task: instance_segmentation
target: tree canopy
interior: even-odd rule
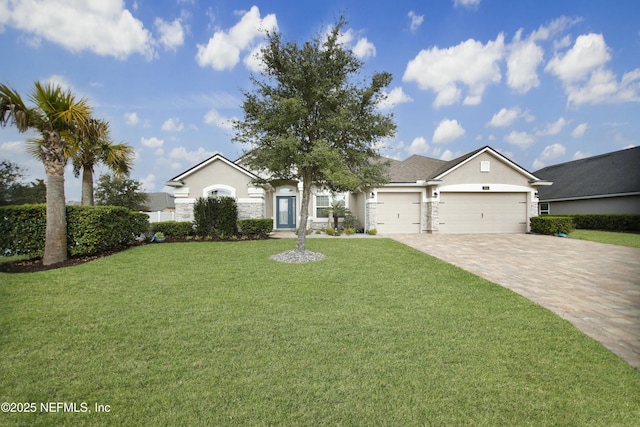
[[[148,195],[142,191],[142,184],[138,181],[121,176],[110,176],[105,174],[99,177],[97,187],[95,191],[96,205],[122,206],[137,211],[146,210],[148,201]]]
[[[252,75],[253,90],[243,92],[244,119],[233,122],[237,132],[233,140],[247,145],[244,160],[249,168],[273,179],[302,181],[303,188],[297,250],[304,251],[310,194],[313,186],[334,191],[356,191],[374,187],[386,182],[385,164],[378,161],[381,144],[385,139],[394,136],[396,127],[392,115],[380,112],[379,105],[386,95],[384,89],[391,83],[392,75],[386,72],[375,73],[368,82],[360,81],[360,73],[364,64],[340,42],[341,30],[348,24],[342,16],[327,34],[317,34],[312,40],[300,45],[293,41],[287,42],[280,33],[267,32],[267,45],[260,51],[264,69],[261,78]]]

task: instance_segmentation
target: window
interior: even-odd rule
[[[317,195],[316,198],[316,218],[328,218],[329,216],[328,208],[330,207],[330,200],[329,202],[330,197],[327,195]]]
[[[210,191],[207,193],[207,197],[212,198],[229,197],[233,197],[231,191],[226,189],[224,189],[218,188],[220,189],[215,189]]]
[[[549,215],[550,213],[550,204],[548,203],[540,203],[539,206],[539,214],[542,215]]]
[[[480,171],[486,173],[486,172],[490,172],[490,162],[488,161],[481,161],[480,164]]]
[[[339,203],[343,207],[345,207],[345,194],[339,194],[335,195],[315,195],[316,203],[316,218],[328,218],[330,214],[330,210],[335,203]],[[344,217],[344,210],[341,212],[339,212],[339,217]]]

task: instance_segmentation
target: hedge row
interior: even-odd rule
[[[580,229],[597,230],[621,232],[640,232],[640,215],[626,214],[577,214],[573,215],[552,215],[558,217],[571,217],[575,224],[575,228]]]
[[[556,235],[560,233],[564,233],[567,234],[575,228],[575,225],[571,217],[543,216],[532,217],[530,220],[531,230],[534,233],[549,235]]]
[[[162,222],[151,223],[151,232],[154,233],[159,232],[163,233],[167,237],[173,237],[182,238],[194,235],[194,227],[192,222],[185,222],[167,221]]]
[[[67,251],[70,256],[89,255],[123,248],[135,242],[136,238],[147,231],[149,227],[147,214],[134,212],[122,207],[108,206],[66,206],[67,220]],[[29,254],[42,255],[44,251],[46,222],[46,205],[22,205],[4,207],[0,208],[0,249],[3,254]]]
[[[626,214],[576,214],[574,215],[546,215],[531,218],[531,231],[535,233],[546,234],[550,234],[567,233],[574,229],[579,229],[598,230],[620,232],[640,232],[640,215]]]
[[[273,231],[273,218],[266,218],[264,219],[244,219],[239,221],[240,229],[241,233],[247,235],[264,237]]]

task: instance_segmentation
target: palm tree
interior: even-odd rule
[[[82,190],[81,205],[94,205],[94,192],[93,177],[95,164],[101,163],[105,165],[120,177],[128,175],[132,167],[134,155],[134,149],[126,143],[114,144],[109,135],[109,123],[103,120],[91,120],[85,131],[76,135],[69,153],[73,163],[76,178],[82,173]]]
[[[27,107],[18,92],[0,83],[0,126],[15,125],[20,133],[32,129],[37,131],[42,135],[41,157],[47,178],[45,247],[43,259],[43,265],[55,264],[67,260],[67,229],[64,186],[64,169],[66,164],[64,132],[75,132],[84,128],[90,119],[92,110],[86,98],[77,100],[70,90],[63,91],[61,87],[51,84],[43,85],[39,82],[35,82],[30,98],[33,104],[32,108]]]

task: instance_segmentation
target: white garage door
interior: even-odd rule
[[[439,208],[439,233],[467,233],[471,234],[488,233],[525,233],[527,229],[527,193],[446,193],[441,193]]]
[[[389,234],[398,233],[420,233],[420,193],[388,193],[378,192],[377,214],[377,228],[380,233],[385,233]]]

